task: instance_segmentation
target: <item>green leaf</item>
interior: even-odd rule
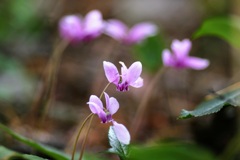
[[[131,148],[131,150],[129,158],[131,160],[179,160],[216,160],[214,156],[212,154],[205,150],[195,145],[186,143],[178,143],[174,142],[176,143],[163,143],[155,145],[150,146],[140,147],[139,146]]]
[[[16,154],[16,152],[10,150],[2,146],[0,146],[0,159],[6,159],[4,158],[9,157]]]
[[[37,156],[31,155],[23,154],[21,155],[16,155],[12,156],[5,160],[48,160]]]
[[[108,150],[111,154],[112,153],[119,155],[120,159],[123,160],[127,159],[127,158],[129,154],[129,146],[121,143],[117,138],[112,126],[110,126],[108,134],[108,135],[110,146],[113,147]]]
[[[239,38],[240,40],[240,18],[235,16],[230,16],[232,17],[220,17],[208,19],[207,20],[203,22],[202,26],[194,33],[193,38],[197,38],[205,36],[216,36],[225,40],[233,46],[233,47],[240,48],[240,43]]]
[[[236,106],[234,107],[239,106],[240,90],[240,89],[236,89],[234,90],[218,96],[209,100],[207,100],[201,103],[192,111],[188,111],[183,109],[179,117],[180,119],[184,119],[192,117],[197,117],[206,115],[218,112],[219,111],[225,106],[227,105]]]
[[[24,154],[21,156],[27,160],[48,160],[34,155],[33,155]]]
[[[133,47],[134,51],[133,51],[138,60],[140,60],[145,68],[149,71],[155,71],[159,69],[162,65],[162,57],[161,59],[163,49],[165,48],[165,44],[163,38],[159,36],[161,35],[157,35],[148,38],[141,43]]]
[[[32,140],[22,136],[16,133],[4,125],[0,123],[0,129],[1,129],[10,135],[17,140],[37,150],[55,159],[60,160],[68,160],[70,159],[69,156],[62,152],[60,152],[60,151],[53,148],[36,142]]]
[[[8,149],[2,146],[0,146],[0,159],[3,160],[44,160],[44,159],[37,156],[26,154],[21,154],[14,151]]]

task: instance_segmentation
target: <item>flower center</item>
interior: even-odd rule
[[[103,123],[107,123],[112,121],[113,120],[112,117],[111,113],[106,109],[104,109],[104,111],[106,115],[101,118],[102,122]]]
[[[117,90],[120,91],[128,91],[129,89],[129,88],[128,85],[129,87],[128,82],[124,81],[126,82],[122,82],[120,81],[117,86]]]

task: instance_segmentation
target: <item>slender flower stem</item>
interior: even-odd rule
[[[78,133],[75,141],[74,144],[72,155],[72,156],[71,160],[74,160],[74,157],[76,149],[77,143],[78,141],[82,130],[87,121],[91,118],[92,120],[91,116],[92,118],[94,114],[92,113],[88,115],[88,116],[83,122],[78,131]]]
[[[109,82],[105,87],[102,92],[99,98],[101,99],[105,91],[111,83]]]
[[[87,131],[85,137],[85,138],[82,144],[80,155],[79,160],[82,160],[83,154],[85,147],[86,142],[88,137],[89,132],[92,122],[93,118],[93,114],[90,119],[90,120]]]
[[[76,152],[76,146],[82,130],[88,119],[90,119],[89,125],[87,131],[87,132],[84,139],[81,149],[79,160],[81,160],[83,155],[84,150],[86,142],[89,132],[92,122],[93,116],[95,114],[91,113],[84,121],[80,127],[80,128],[77,135],[76,139],[74,143],[74,146],[72,154],[72,159],[70,160],[74,160],[75,150]],[[100,96],[100,100],[101,99],[105,91],[111,83],[108,83],[104,89],[103,90]]]
[[[38,114],[39,107],[43,106],[43,113],[40,119],[41,119],[40,124],[42,123],[53,100],[53,97],[56,86],[57,76],[58,71],[62,55],[67,46],[70,43],[64,40],[60,40],[60,42],[58,42],[46,67],[46,69],[44,74],[42,77],[42,82],[43,84],[41,85],[39,90],[33,102],[33,104],[30,112],[29,115],[31,120],[32,118],[30,117],[37,117],[36,114],[37,112]]]
[[[143,118],[142,118],[145,112],[147,106],[147,102],[148,102],[151,96],[151,94],[158,81],[158,80],[165,70],[165,68],[162,68],[158,70],[158,71],[150,83],[148,87],[144,93],[143,98],[141,100],[135,116],[133,120],[132,126],[131,129],[132,137],[135,137],[138,130],[139,130],[140,126],[141,123]]]
[[[44,111],[42,117],[42,122],[43,122],[46,116],[46,115],[50,108],[52,103],[53,103],[54,98],[54,92],[56,88],[57,82],[57,75],[59,68],[61,60],[63,53],[67,46],[68,46],[69,42],[63,39],[60,42],[57,46],[53,53],[52,57],[50,61],[49,69],[49,73],[47,78],[47,82],[49,85],[49,97],[47,97],[47,102],[44,108]]]

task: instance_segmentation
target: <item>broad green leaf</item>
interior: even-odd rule
[[[155,145],[142,147],[136,146],[137,147],[132,147],[131,150],[129,158],[131,160],[180,160],[216,160],[214,156],[212,154],[205,150],[197,146],[192,144],[182,143],[162,143],[164,144],[159,144]]]
[[[57,150],[53,148],[36,142],[32,140],[22,136],[16,133],[4,125],[0,123],[0,129],[4,131],[10,135],[17,140],[37,150],[49,156],[55,158],[53,159],[62,160],[68,160],[70,159],[69,156],[64,153]]]
[[[193,117],[197,117],[206,115],[218,112],[219,111],[226,105],[237,106],[239,106],[240,102],[240,89],[236,89],[234,90],[218,96],[214,96],[216,97],[209,100],[207,100],[201,103],[192,111],[188,111],[184,109],[183,109],[179,118],[182,119]]]
[[[163,48],[164,50],[165,46],[162,36],[161,38],[160,35],[155,35],[157,36],[150,37],[145,40],[141,43],[135,46],[134,47],[134,53],[138,60],[140,60],[143,64],[144,67],[149,71],[155,71],[162,66],[162,57],[161,59]]]
[[[108,150],[110,153],[114,153],[118,155],[119,155],[120,159],[123,160],[127,159],[129,152],[129,146],[121,143],[117,138],[112,126],[110,126],[108,134],[108,135],[110,146],[113,147]]]
[[[197,38],[205,36],[216,36],[225,40],[233,46],[237,48],[240,48],[240,43],[239,38],[240,40],[240,18],[235,16],[231,16],[227,17],[220,17],[208,19],[207,20],[203,22],[202,26],[193,34],[193,38]]]

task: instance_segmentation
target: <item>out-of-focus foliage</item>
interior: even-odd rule
[[[110,146],[113,147],[108,150],[110,153],[114,153],[118,155],[120,155],[118,156],[122,159],[120,160],[124,160],[127,159],[129,152],[129,146],[121,143],[116,136],[116,135],[112,127],[112,125],[109,130],[108,135]]]
[[[56,159],[61,160],[68,160],[69,158],[69,156],[51,147],[38,143],[34,141],[16,133],[2,124],[0,124],[0,126],[1,130],[2,130],[10,135],[17,140],[31,147],[36,150]]]
[[[37,142],[27,138],[15,132],[4,125],[0,123],[0,129],[13,137],[13,138],[37,151],[44,154],[57,160],[69,160],[70,158],[70,156],[56,149],[46,145],[41,144]],[[33,155],[21,154],[10,150],[2,146],[0,146],[0,159],[12,160],[21,160],[21,158],[25,160],[42,160],[42,158]],[[101,156],[85,153],[84,155],[84,159],[87,160],[101,160],[103,159],[99,157]],[[76,158],[77,159],[78,155]]]
[[[221,17],[213,18],[205,20],[200,28],[194,33],[193,38],[197,38],[205,36],[216,36],[225,40],[230,44],[235,47],[238,48],[240,48],[240,40],[239,42],[240,36],[240,18],[235,16],[231,16],[227,17]]]
[[[169,160],[215,160],[216,158],[209,152],[195,145],[191,144],[184,143],[180,143],[174,142],[176,143],[163,143],[151,146],[141,147],[134,147],[131,149],[130,156],[129,160],[147,160],[145,159],[158,160],[162,159]]]
[[[0,159],[3,160],[44,160],[44,159],[37,156],[32,155],[22,154],[12,151],[2,146],[0,146]]]
[[[0,70],[1,74],[0,79],[0,98],[7,100],[24,100],[24,98],[29,98],[32,94],[34,86],[33,80],[25,71],[23,66],[17,61],[11,58],[4,56],[0,54]],[[21,95],[26,95],[24,96]]]
[[[11,1],[7,0],[3,0],[0,4],[0,41],[8,41],[18,37],[18,36],[27,35],[32,37],[36,37],[41,35],[39,31],[43,30],[43,24],[38,14],[37,13],[38,9],[37,8],[36,1],[26,0]]]
[[[218,112],[219,111],[225,106],[227,105],[234,106],[239,106],[240,102],[240,91],[239,89],[235,89],[235,90],[227,92],[227,93],[219,95],[217,95],[213,98],[209,100],[207,100],[201,103],[192,111],[188,111],[183,109],[179,118],[181,119],[193,117],[197,117],[206,115]]]
[[[155,35],[157,36],[153,36],[146,39],[141,43],[135,46],[134,49],[134,53],[137,58],[141,61],[143,65],[147,70],[152,72],[157,70],[158,69],[162,66],[162,52],[165,47],[165,44],[163,38],[159,35]]]

